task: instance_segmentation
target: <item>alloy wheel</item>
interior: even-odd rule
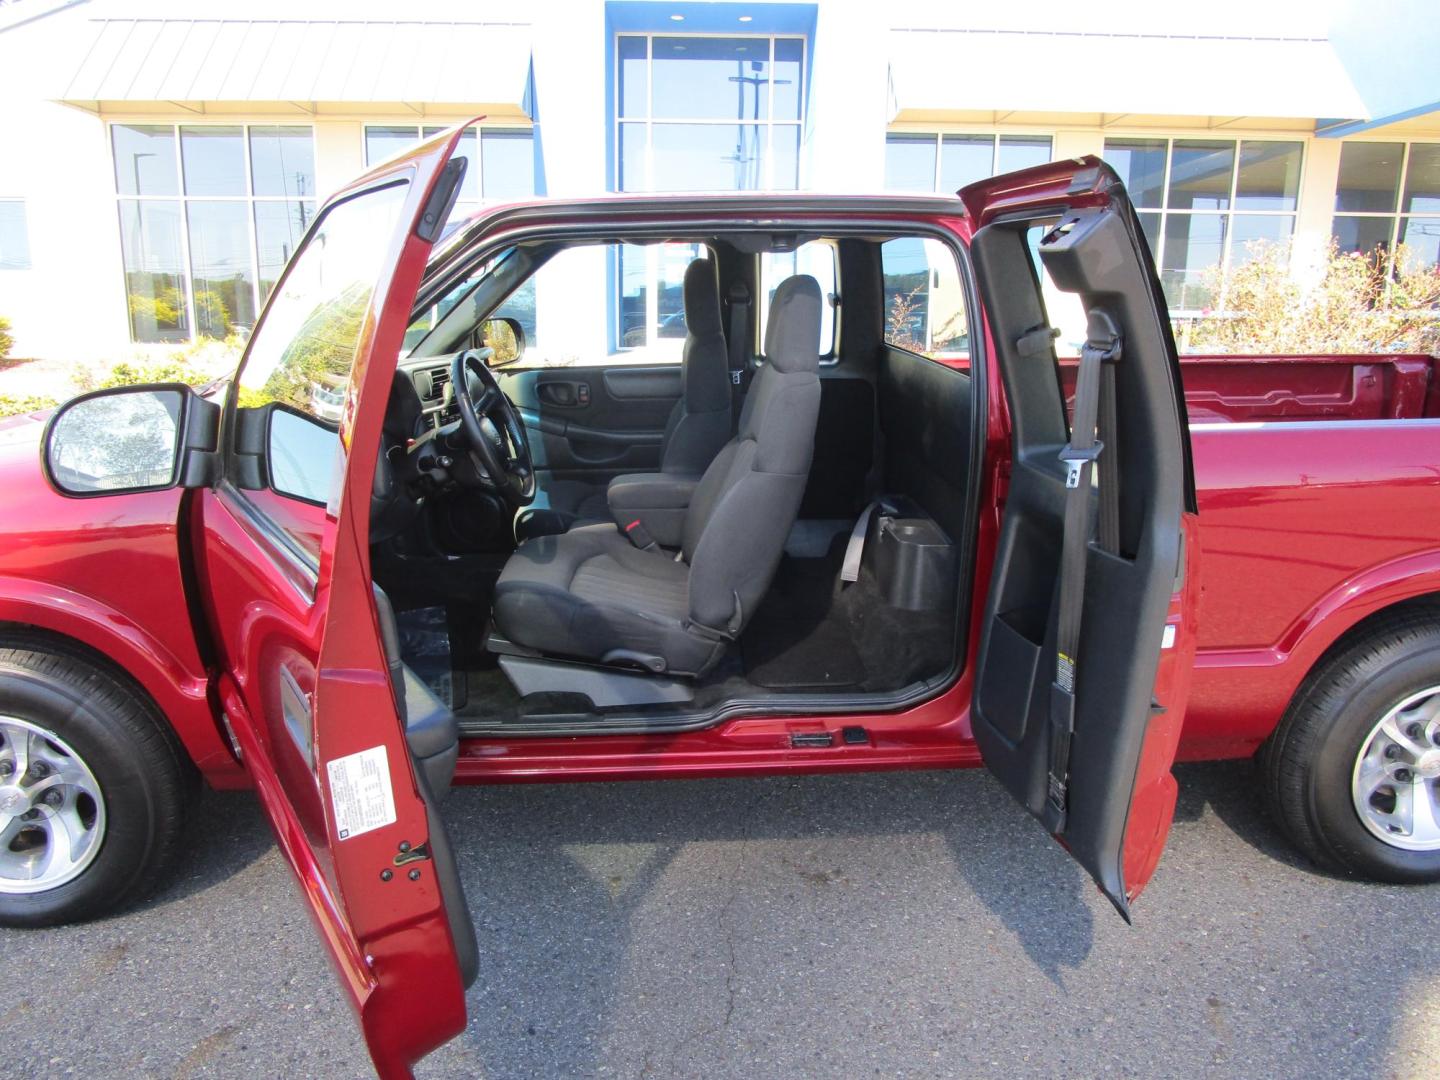
[[[99,853],[105,831],[105,803],[94,774],[75,750],[54,733],[20,718],[0,716],[0,893],[27,894],[55,889],[81,875]]]
[[[1409,851],[1440,850],[1440,760],[1440,685],[1413,694],[1383,716],[1367,735],[1355,763],[1352,778],[1352,798],[1358,815],[1365,828],[1386,844]]]

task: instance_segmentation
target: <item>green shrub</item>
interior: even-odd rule
[[[0,361],[7,360],[14,343],[11,331],[11,321],[7,318],[0,316]]]
[[[55,399],[41,396],[23,396],[19,397],[0,394],[0,418],[26,414],[54,408],[58,404]]]

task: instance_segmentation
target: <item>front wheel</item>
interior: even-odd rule
[[[48,640],[0,642],[0,926],[40,926],[89,918],[127,904],[146,892],[177,845],[183,810],[194,781],[193,770],[147,701],[118,675]]]
[[[1440,882],[1440,612],[1415,612],[1395,616],[1329,659],[1307,681],[1260,756],[1268,797],[1274,814],[1296,844],[1318,864],[1352,875],[1394,883]]]

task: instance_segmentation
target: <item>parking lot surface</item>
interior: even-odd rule
[[[1100,1076],[1435,1076],[1440,1069],[1440,888],[1382,887],[1334,879],[1300,862],[1264,816],[1246,763],[1180,768],[1181,802],[1168,851],[1129,928],[1064,854],[983,772],[457,789],[445,804],[479,934],[482,963],[463,1036],[421,1064],[420,1077]],[[142,907],[89,925],[36,932],[0,931],[0,1073],[6,1076],[353,1077],[368,1075],[368,1059],[263,817],[249,795],[206,795],[168,886]]]

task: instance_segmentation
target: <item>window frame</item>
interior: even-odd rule
[[[613,150],[611,190],[615,192],[665,193],[654,186],[654,127],[660,126],[695,125],[720,126],[757,125],[765,130],[764,166],[761,184],[754,191],[762,192],[799,190],[809,89],[811,80],[808,36],[803,34],[751,32],[618,31],[612,35],[611,48],[612,73],[609,90],[611,97],[610,134]],[[656,119],[654,105],[654,42],[655,38],[744,39],[768,42],[767,102],[766,117],[760,120],[670,117]],[[799,41],[801,46],[799,100],[801,113],[795,120],[777,120],[774,115],[776,48],[777,41]],[[620,44],[623,38],[639,38],[645,40],[645,116],[622,117]],[[623,125],[643,125],[645,130],[644,187],[627,189],[622,182],[623,152]],[[794,188],[774,187],[774,132],[777,127],[794,129],[797,134],[796,178]]]
[[[1298,231],[1308,170],[1310,166],[1310,139],[1295,136],[1218,134],[1200,131],[1175,135],[1142,131],[1106,132],[1102,144],[1102,158],[1109,160],[1105,145],[1111,142],[1165,142],[1165,152],[1161,205],[1157,207],[1134,205],[1137,215],[1155,214],[1159,217],[1158,244],[1152,252],[1157,275],[1163,286],[1165,270],[1166,227],[1170,215],[1197,216],[1223,216],[1226,220],[1220,261],[1221,285],[1214,303],[1208,310],[1212,313],[1225,311],[1232,263],[1233,220],[1236,216],[1286,218],[1291,220],[1290,238],[1292,243]],[[1228,197],[1228,208],[1224,210],[1173,209],[1169,206],[1174,147],[1176,142],[1229,142],[1234,148]],[[1280,143],[1298,145],[1301,153],[1294,210],[1241,210],[1236,207],[1239,171],[1241,163],[1241,146],[1246,143]],[[1202,317],[1206,308],[1173,307],[1168,310],[1173,319],[1192,319]]]
[[[934,138],[934,166],[931,193],[956,194],[941,188],[943,164],[943,141],[945,137],[979,139],[988,137],[991,141],[991,165],[990,178],[999,175],[1000,142],[1005,139],[1045,139],[1049,144],[1049,161],[1054,162],[1056,131],[1006,130],[996,130],[988,132],[981,130],[926,127],[922,129],[887,128],[885,132],[887,152],[892,137],[906,137],[913,139],[922,136]],[[904,189],[887,189],[902,194]]]
[[[12,266],[0,260],[0,272],[24,272],[34,269],[34,263],[32,247],[30,242],[27,199],[23,196],[0,195],[0,204],[14,204],[18,206],[21,238],[24,246],[23,259],[19,260]]]
[[[474,132],[476,152],[478,156],[476,181],[477,195],[474,199],[458,198],[450,216],[451,223],[465,219],[486,200],[483,138],[486,133],[521,133],[530,136],[532,155],[534,151],[535,126],[532,122],[511,122],[465,124],[466,132]],[[425,139],[462,123],[465,118],[453,120],[420,119],[413,124],[401,119],[378,118],[360,123],[359,145],[362,167],[369,170],[390,158],[370,159],[368,142],[370,129],[411,127],[416,131],[416,138],[406,149],[412,147]],[[533,163],[532,164],[532,196],[534,184]],[[432,129],[428,137],[425,129]]]
[[[1341,146],[1341,156],[1348,145],[1401,145],[1402,159],[1396,187],[1394,209],[1387,211],[1344,211],[1334,208],[1340,194],[1340,176],[1338,159],[1334,193],[1331,202],[1331,223],[1329,237],[1334,242],[1336,223],[1341,219],[1388,219],[1390,223],[1386,240],[1385,269],[1387,281],[1395,274],[1395,256],[1399,243],[1401,223],[1408,219],[1420,218],[1440,224],[1440,211],[1414,212],[1407,213],[1403,209],[1411,162],[1412,150],[1415,145],[1440,147],[1440,138],[1398,139],[1394,138],[1346,139]]]
[[[190,203],[243,203],[246,208],[246,228],[252,276],[251,288],[254,308],[253,332],[261,317],[267,297],[261,295],[261,269],[255,213],[256,203],[311,203],[310,214],[290,259],[302,248],[304,240],[323,205],[316,167],[315,192],[302,196],[255,194],[250,132],[256,128],[303,128],[309,135],[312,160],[318,166],[314,123],[293,123],[286,121],[209,118],[192,122],[150,117],[110,118],[105,123],[106,146],[115,201],[116,223],[120,230],[123,295],[127,313],[127,331],[133,344],[169,344],[192,343],[202,340],[196,316],[195,289],[188,207]],[[124,232],[122,205],[127,201],[178,204],[185,307],[188,328],[186,337],[176,342],[142,342],[135,339],[134,325],[128,313],[130,297],[123,252]],[[185,191],[184,151],[180,132],[182,128],[240,128],[244,167],[244,194],[192,195]],[[126,194],[119,191],[114,128],[169,127],[174,146],[177,192],[165,195]],[[278,286],[284,267],[271,287]]]

